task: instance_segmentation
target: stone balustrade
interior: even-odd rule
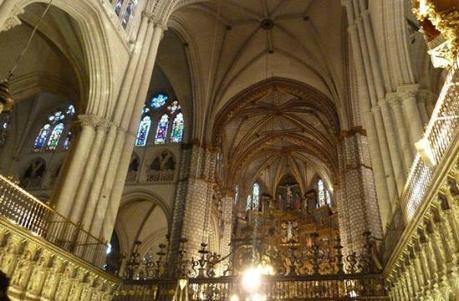
[[[0,218],[0,269],[12,280],[8,294],[12,300],[106,300],[111,300],[118,283],[118,279],[106,273],[100,269],[50,243],[38,236],[10,222],[4,218]]]
[[[459,169],[458,152],[459,146],[456,146],[451,157],[456,159],[443,167],[443,171],[428,193],[425,202],[418,215],[414,216],[412,222],[404,232],[398,245],[385,268],[389,293],[392,300],[459,300]]]

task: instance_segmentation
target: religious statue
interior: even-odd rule
[[[287,185],[287,209],[292,209],[293,205],[292,207],[293,201],[293,195],[292,191],[291,186]]]
[[[285,220],[281,225],[282,228],[285,232],[284,236],[285,235],[282,239],[282,242],[285,243],[289,243],[296,242],[298,241],[297,234],[298,222],[294,221],[289,221],[285,222]]]
[[[278,201],[278,206],[276,207],[280,210],[283,210],[284,209],[283,198],[282,200],[282,195],[279,193],[277,201]]]

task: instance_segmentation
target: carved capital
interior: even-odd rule
[[[22,22],[18,16],[19,15],[24,13],[24,9],[21,7],[15,6],[10,15],[3,25],[0,29],[0,33],[2,31],[7,31],[17,26],[22,24]]]
[[[400,95],[397,93],[387,93],[385,99],[389,104],[393,106],[398,105],[400,105]]]
[[[415,84],[413,85],[408,85],[400,86],[397,88],[397,92],[402,99],[415,98],[416,98],[417,95],[419,90],[419,85]]]
[[[111,122],[110,121],[106,119],[100,118],[96,126],[98,130],[101,129],[99,130],[104,130],[108,129],[111,125]]]
[[[95,115],[78,115],[78,119],[81,126],[84,127],[91,127],[95,129],[97,127],[101,120],[101,118]]]

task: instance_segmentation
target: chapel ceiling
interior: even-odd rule
[[[273,191],[281,178],[286,174],[292,174],[300,184],[303,192],[314,174],[318,174],[327,180],[332,176],[337,169],[336,143],[336,135],[339,131],[339,122],[333,104],[325,95],[309,86],[296,82],[276,78],[265,81],[235,96],[217,117],[216,121],[214,143],[221,146],[223,155],[222,176],[228,186],[251,183],[261,177],[266,180],[263,184]]]

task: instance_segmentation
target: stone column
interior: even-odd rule
[[[399,196],[403,190],[404,184],[406,179],[400,154],[400,150],[399,145],[395,131],[394,127],[394,123],[390,109],[388,104],[386,100],[381,100],[379,103],[381,110],[383,120],[386,131],[386,136],[389,143],[388,144],[392,166],[393,168],[398,195]]]
[[[371,157],[371,164],[373,168],[376,189],[381,211],[381,217],[383,225],[387,224],[390,218],[392,211],[390,201],[391,194],[386,181],[386,175],[383,166],[382,148],[384,144],[379,139],[378,130],[371,112],[371,108],[377,101],[375,91],[368,86],[368,83],[373,76],[371,68],[369,68],[368,48],[364,37],[364,33],[361,28],[362,23],[358,15],[359,11],[354,1],[348,0],[342,0],[342,3],[346,8],[347,17],[349,26],[348,30],[352,47],[352,53],[354,60],[358,86],[359,98],[358,103],[361,114],[363,116],[364,126],[368,133],[369,146]],[[374,75],[378,78],[378,72]],[[370,54],[374,54],[371,50],[370,48]]]
[[[414,145],[411,145],[408,134],[407,127],[403,114],[399,96],[395,93],[390,93],[386,95],[386,99],[391,106],[392,110],[394,114],[396,127],[397,131],[398,140],[400,144],[401,151],[404,165],[404,175],[406,176],[410,168],[413,161]]]
[[[401,96],[405,119],[410,122],[410,126],[408,127],[410,131],[410,139],[411,145],[413,145],[422,138],[424,131],[421,115],[418,106],[416,97],[418,89],[418,85],[405,85],[407,86],[402,86],[397,89],[397,93]]]
[[[395,208],[394,203],[398,196],[393,175],[393,170],[391,164],[391,160],[389,152],[388,143],[385,134],[385,130],[381,112],[380,107],[374,106],[372,110],[375,120],[376,127],[378,139],[380,143],[380,148],[382,156],[387,185],[389,194],[390,201],[393,209]]]
[[[339,156],[340,176],[338,189],[340,197],[337,201],[338,212],[340,212],[339,219],[340,233],[345,253],[355,252],[359,253],[362,249],[366,242],[363,233],[369,231],[376,237],[381,237],[382,232],[378,204],[377,204],[372,171],[368,164],[370,160],[367,148],[366,137],[358,128],[353,130],[342,132],[339,148]]]
[[[151,81],[153,71],[160,42],[164,34],[165,26],[161,23],[155,23],[151,21],[153,28],[148,52],[141,70],[141,75],[139,79],[140,84],[132,103],[130,114],[123,116],[125,122],[122,123],[122,128],[127,125],[127,131],[125,135],[121,134],[116,139],[120,141],[119,145],[116,145],[112,153],[109,170],[106,175],[101,194],[108,197],[99,202],[96,213],[95,219],[104,221],[100,224],[95,224],[93,228],[94,233],[98,233],[102,237],[110,237],[113,231],[116,217],[119,207],[127,173],[134,146],[138,125]]]
[[[220,244],[220,255],[225,256],[231,252],[231,238],[232,234],[233,214],[234,194],[232,191],[228,191],[226,196],[221,200],[222,204],[222,215],[223,223],[222,236]]]
[[[75,198],[79,184],[79,179],[82,179],[89,154],[92,148],[95,135],[95,128],[100,121],[99,117],[92,115],[81,115],[78,116],[81,126],[81,131],[75,148],[71,153],[68,160],[69,160],[68,168],[63,180],[60,185],[60,189],[57,193],[56,204],[58,212],[65,216],[69,216],[72,209],[75,204]]]
[[[202,241],[207,242],[207,238],[209,229],[211,208],[215,182],[214,178],[216,158],[213,152],[199,145],[195,144],[192,149],[187,150],[188,155],[185,162],[189,165],[183,167],[189,170],[181,170],[181,176],[183,177],[180,181],[175,202],[176,206],[174,209],[171,234],[171,248],[170,261],[175,263],[180,239],[185,237],[188,241],[186,246],[187,257],[197,256],[197,252]],[[229,204],[222,204],[226,206]]]
[[[101,157],[101,153],[108,125],[108,121],[104,120],[100,120],[97,125],[96,134],[90,154],[87,161],[86,166],[83,177],[80,179],[80,183],[76,195],[73,207],[71,211],[71,219],[75,221],[81,221],[84,209],[87,204],[88,197],[91,185],[96,180],[94,177],[96,173],[97,169],[97,164]]]

